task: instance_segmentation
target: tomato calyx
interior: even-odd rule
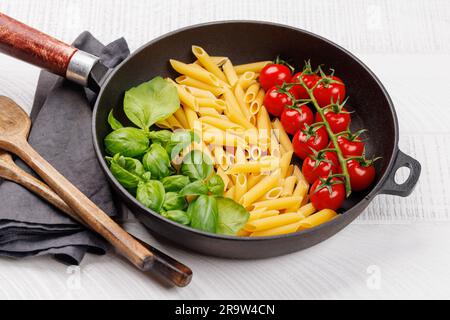
[[[342,82],[334,79],[333,78],[335,70],[330,68],[331,73],[328,75],[327,76],[323,70],[322,69],[320,65],[318,68],[320,75],[321,79],[317,82],[316,87],[319,83],[322,84],[324,88],[328,88],[330,84],[331,84],[335,83],[344,85],[343,84]]]
[[[353,133],[350,131],[349,130],[340,132],[340,133],[335,134],[336,137],[343,136],[348,140],[351,141],[363,141],[360,139],[360,135],[363,133],[369,131],[366,129],[361,129]]]
[[[318,130],[325,124],[322,122],[316,122],[315,124],[309,125],[305,123],[304,127],[305,128],[300,130],[306,135],[306,138],[307,140],[311,138],[312,137],[317,138],[317,130]]]
[[[348,111],[344,109],[345,104],[347,103],[349,97],[347,96],[341,103],[339,97],[336,102],[333,101],[333,97],[331,100],[331,103],[323,108],[324,109],[324,113],[330,112],[330,111],[336,114],[350,114],[354,112],[352,111]]]
[[[305,60],[305,63],[301,73],[303,75],[312,75],[317,74],[318,70],[314,71],[313,72],[310,60]]]
[[[362,156],[355,156],[346,158],[346,160],[347,162],[352,160],[356,161],[363,167],[368,167],[372,166],[375,162],[383,158],[381,157],[376,157],[371,159],[367,159],[365,156],[365,151]]]
[[[290,69],[291,73],[293,73],[295,69],[294,67],[285,60],[283,59],[278,55],[273,61],[274,64],[277,64],[284,65]]]
[[[316,188],[313,193],[314,194],[318,192],[322,189],[327,188],[328,191],[330,195],[333,193],[332,186],[335,185],[340,184],[344,184],[344,183],[341,178],[344,177],[345,179],[345,175],[341,174],[331,174],[331,171],[327,178],[324,178],[320,177],[317,179],[321,182],[319,184]]]
[[[313,148],[310,148],[312,153],[310,156],[315,162],[314,167],[314,169],[318,168],[321,162],[324,162],[329,164],[332,165],[334,164],[332,160],[329,159],[325,156],[327,152],[334,152],[337,150],[333,148],[326,148],[319,151],[317,151]]]

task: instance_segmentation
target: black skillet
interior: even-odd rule
[[[94,57],[71,47],[5,16],[0,14],[0,51],[46,69],[99,92],[93,115],[92,129],[95,149],[102,168],[116,193],[147,227],[155,234],[187,248],[206,254],[231,258],[261,258],[281,255],[310,247],[334,235],[360,215],[377,194],[390,194],[405,197],[411,193],[419,179],[421,167],[418,162],[398,149],[399,130],[396,114],[390,97],[378,79],[365,65],[349,52],[328,40],[306,31],[287,26],[265,22],[247,21],[232,21],[208,23],[185,28],[162,36],[144,45],[129,57],[119,66],[111,72]],[[112,106],[121,121],[127,122],[122,110],[123,95],[126,90],[158,75],[176,77],[168,62],[170,58],[186,61],[194,61],[190,50],[193,44],[204,47],[210,54],[230,57],[235,64],[270,59],[278,55],[290,58],[294,66],[300,66],[309,58],[314,65],[322,64],[333,67],[346,84],[350,105],[354,111],[352,129],[368,128],[366,148],[368,154],[383,157],[376,163],[377,179],[371,190],[353,194],[345,203],[340,215],[335,219],[315,228],[287,235],[256,238],[233,237],[206,233],[175,223],[144,207],[117,182],[110,172],[104,159],[103,139],[110,131],[107,121],[107,116]],[[393,178],[400,167],[408,167],[411,173],[404,183],[398,185]]]

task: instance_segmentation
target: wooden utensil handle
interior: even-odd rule
[[[89,228],[91,228],[47,185],[30,174],[26,172],[16,165],[12,160],[3,166],[0,165],[0,176],[18,183],[50,203],[77,221]],[[183,264],[146,243],[138,239],[131,235],[138,242],[153,253],[154,257],[153,271],[160,274],[177,286],[183,287],[189,284],[192,277],[192,270]],[[2,166],[5,170],[2,171]]]
[[[73,211],[77,213],[83,221],[112,244],[116,249],[141,270],[146,271],[152,268],[154,260],[153,254],[144,247],[126,232],[105,213],[72,184],[44,159],[24,140],[14,152],[27,164],[71,207]]]
[[[54,38],[28,26],[4,14],[0,13],[0,52],[4,53],[37,66],[48,70],[53,73],[63,76],[65,76],[67,68],[71,58],[76,53],[77,49]]]

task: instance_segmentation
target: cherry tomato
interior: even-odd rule
[[[343,181],[338,178],[334,177],[330,179],[319,179],[314,182],[311,188],[309,196],[311,201],[313,205],[316,210],[329,209],[335,210],[339,209],[344,201],[346,196],[345,187]]]
[[[286,65],[278,64],[269,64],[263,68],[259,76],[259,81],[264,90],[268,91],[267,90],[276,85],[280,86],[284,83],[291,82],[291,70]]]
[[[350,178],[351,187],[353,191],[361,191],[367,188],[374,182],[376,173],[373,164],[369,163],[364,163],[364,161],[359,161],[356,159],[352,159],[347,161],[347,165],[348,171]]]
[[[320,78],[317,74],[313,73],[308,73],[312,71],[303,71],[296,74],[292,77],[291,83],[296,83],[301,82],[301,80],[305,83],[307,87],[311,89],[317,82]],[[292,87],[292,91],[296,99],[308,99],[310,98],[308,93],[305,88],[301,85],[295,85]]]
[[[305,124],[310,125],[314,123],[314,117],[312,112],[310,108],[306,105],[302,105],[297,109],[285,108],[281,115],[281,122],[286,132],[294,136],[297,132],[305,127]]]
[[[364,143],[358,136],[352,135],[341,135],[337,137],[337,141],[340,148],[344,156],[345,157],[358,156],[362,156],[364,151]]]
[[[346,111],[345,107],[340,110],[336,110],[332,108],[331,108],[324,111],[326,120],[328,121],[330,125],[333,132],[334,133],[340,133],[340,132],[348,130],[349,125],[351,121],[351,119],[350,114]],[[319,113],[316,113],[315,122],[319,122],[323,121]]]
[[[304,176],[308,183],[313,184],[319,177],[324,178],[328,177],[330,173],[339,173],[339,163],[338,158],[335,152],[327,151],[325,152],[320,152],[315,155],[310,155],[304,159],[302,167],[302,172]]]
[[[308,127],[307,129],[303,129],[297,132],[293,138],[292,142],[295,154],[301,159],[305,159],[309,155],[313,153],[311,149],[318,151],[322,150],[327,146],[329,139],[327,132],[324,126],[318,127]]]
[[[289,95],[285,93],[279,92],[279,88],[275,87],[271,87],[266,93],[264,100],[264,104],[270,114],[279,117],[287,105],[288,106],[292,106],[294,102]]]
[[[343,101],[345,98],[346,90],[345,85],[339,77],[333,76],[327,76],[321,78],[322,82],[317,85],[313,92],[314,96],[318,103],[320,107],[324,107],[329,105],[334,102],[338,101]]]

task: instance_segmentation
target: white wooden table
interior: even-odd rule
[[[64,266],[47,257],[20,260],[0,259],[0,298],[113,299],[125,298],[162,299],[241,299],[264,298],[268,299],[373,298],[450,298],[450,160],[450,117],[449,113],[450,3],[446,1],[281,1],[209,0],[159,1],[119,0],[111,1],[39,0],[1,0],[0,10],[69,43],[83,30],[88,29],[105,43],[124,35],[133,49],[155,37],[183,26],[206,21],[233,19],[266,20],[288,24],[309,30],[333,40],[355,53],[378,75],[390,93],[397,109],[400,125],[400,148],[420,161],[423,167],[422,176],[414,193],[408,198],[378,196],[357,221],[328,241],[307,250],[278,258],[253,261],[233,261],[202,256],[156,241],[135,221],[129,221],[125,227],[140,234],[158,247],[191,266],[195,274],[192,284],[184,289],[168,288],[142,275],[127,263],[111,253],[101,257],[88,255],[80,268]],[[39,69],[0,55],[0,94],[10,96],[28,110],[31,106]]]

